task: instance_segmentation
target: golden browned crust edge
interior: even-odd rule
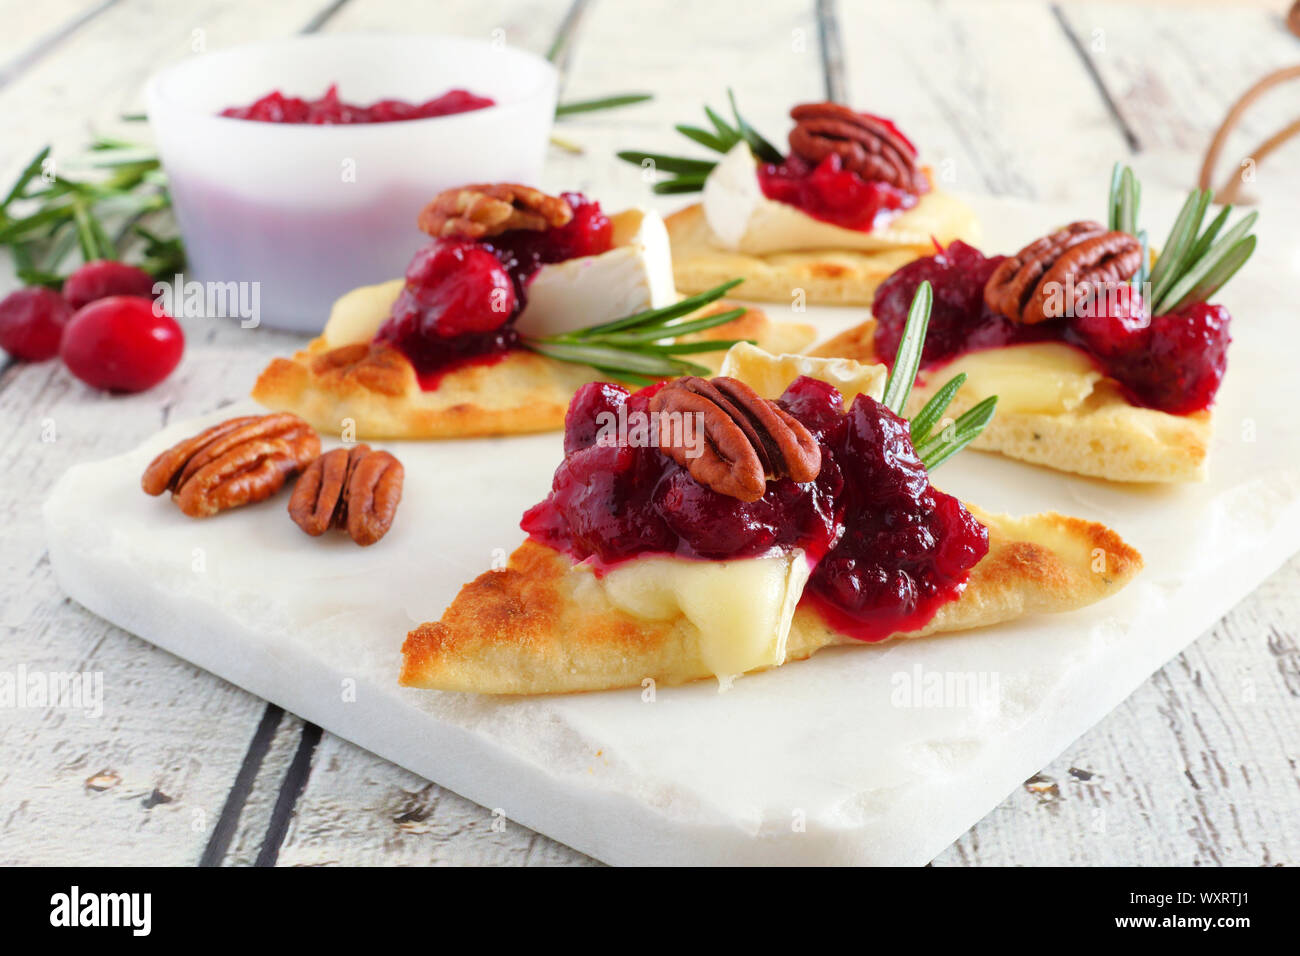
[[[530,540],[519,546],[504,569],[486,572],[465,586],[439,622],[421,624],[406,636],[400,684],[434,689],[501,694],[559,693],[641,686],[645,680],[672,685],[711,676],[701,658],[697,630],[682,617],[667,621],[643,621],[610,605],[589,571],[576,568],[568,557]],[[1141,555],[1111,530],[1095,522],[1049,513],[1020,519],[986,514],[972,507],[972,512],[990,528],[990,552],[973,572],[963,595],[940,610],[924,629],[894,637],[909,638],[986,626],[1032,613],[1070,610],[1095,602],[1122,588],[1142,567]],[[831,629],[808,604],[798,606],[789,638],[787,660],[800,660],[831,644],[865,645]]]

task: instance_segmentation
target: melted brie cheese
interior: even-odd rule
[[[766,198],[756,175],[756,161],[743,141],[731,150],[708,175],[703,190],[703,208],[708,224],[719,244],[728,249],[756,255],[780,252],[822,249],[876,251],[903,248],[932,250],[935,239],[945,243],[956,237],[975,242],[978,228],[974,215],[965,204],[951,196],[934,189],[920,197],[916,205],[878,228],[867,231],[847,229],[814,218],[791,205]]]
[[[1088,398],[1104,375],[1083,351],[1061,343],[1035,343],[978,351],[964,355],[941,367],[926,371],[924,385],[918,383],[915,392],[922,397],[927,397],[957,374],[964,372],[968,378],[960,393],[970,398],[969,405],[991,395],[998,395],[998,411],[1034,414],[1058,414],[1072,410]]]
[[[573,259],[540,267],[527,285],[526,304],[515,323],[520,331],[533,336],[556,334],[597,324],[653,308],[659,308],[678,300],[673,280],[669,240],[662,218],[652,211],[636,208],[610,216],[613,227],[613,247],[603,254]],[[371,340],[391,312],[392,306],[404,286],[401,278],[355,289],[337,299],[321,336],[329,348]]]
[[[801,548],[787,554],[726,561],[700,561],[669,557],[641,557],[618,566],[596,581],[612,604],[630,615],[656,621],[685,616],[698,631],[703,664],[718,678],[722,691],[728,689],[736,677],[754,669],[779,666],[785,661],[787,641],[793,614],[811,570]]]
[[[825,358],[793,354],[774,355],[748,342],[740,342],[730,348],[726,354],[719,374],[739,379],[747,384],[763,398],[777,399],[796,378],[806,375],[830,384],[840,391],[847,409],[858,394],[866,394],[877,400],[881,400],[888,373],[884,365],[866,365],[847,358]]]

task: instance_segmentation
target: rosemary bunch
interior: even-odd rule
[[[779,150],[752,127],[739,112],[733,92],[728,88],[728,97],[735,124],[729,123],[707,105],[703,108],[710,124],[710,129],[678,123],[674,128],[682,135],[716,153],[724,155],[742,141],[746,142],[755,156],[765,162],[780,163],[783,157]],[[658,172],[669,174],[670,178],[656,182],[652,188],[655,193],[664,194],[687,193],[701,190],[708,175],[717,164],[717,160],[694,158],[634,150],[625,150],[617,153],[618,158],[644,168],[651,168]]]
[[[1153,316],[1178,311],[1193,304],[1206,301],[1232,278],[1254,251],[1257,238],[1249,233],[1259,215],[1253,211],[1224,231],[1233,207],[1227,204],[1203,230],[1202,224],[1214,193],[1208,189],[1193,190],[1188,196],[1154,265],[1148,273],[1149,256],[1146,231],[1136,229],[1142,187],[1130,169],[1117,163],[1112,176],[1109,203],[1108,228],[1136,235],[1143,244],[1143,258],[1134,282],[1140,287],[1150,282],[1149,309]]]
[[[741,317],[746,309],[736,308],[694,318],[685,317],[719,299],[743,280],[735,279],[666,307],[645,311],[598,325],[553,336],[524,338],[521,343],[529,349],[554,359],[590,366],[633,384],[646,385],[667,378],[690,374],[713,375],[709,368],[680,357],[691,354],[724,351],[743,339],[684,341],[680,337],[702,332]]]

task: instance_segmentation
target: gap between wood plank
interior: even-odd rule
[[[312,758],[322,736],[321,727],[311,723],[304,723],[299,743],[280,788],[263,841],[254,865],[262,868],[275,866],[294,808],[306,785],[311,771]]]
[[[199,862],[199,867],[213,867],[221,865],[232,841],[243,809],[284,713],[281,707],[268,703],[247,750],[212,834]]]
[[[312,17],[300,32],[305,35],[317,32],[335,16],[351,0],[333,0],[328,5]]]
[[[562,86],[567,71],[575,34],[590,5],[590,0],[573,0],[558,27],[554,38],[545,56],[558,70]]]
[[[0,65],[0,88],[4,87],[24,71],[36,63],[87,23],[116,4],[119,0],[103,0],[100,4],[76,16],[50,33],[42,37],[7,63]]]
[[[843,48],[835,0],[816,0],[815,11],[818,27],[826,97],[831,102],[846,103],[848,96],[848,87]]]
[[[1139,138],[1122,114],[1083,43],[1071,27],[1059,5],[1054,3],[1050,10],[1062,29],[1068,41],[1079,57],[1084,67],[1125,140],[1131,152],[1135,154],[1141,152],[1142,146]]]

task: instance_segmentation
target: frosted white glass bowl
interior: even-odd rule
[[[414,225],[420,208],[440,190],[470,182],[510,181],[538,184],[555,109],[556,73],[541,57],[493,43],[452,37],[340,35],[288,38],[197,55],[152,77],[146,91],[149,115],[189,257],[187,281],[260,283],[260,320],[270,326],[308,332],[321,330],[333,299],[350,288],[399,276],[424,238]],[[422,102],[455,87],[493,98],[496,106],[463,114],[391,123],[320,126],[261,123],[218,116],[225,107],[246,105],[273,90],[314,99],[336,82],[342,99],[364,104],[388,97]]]

